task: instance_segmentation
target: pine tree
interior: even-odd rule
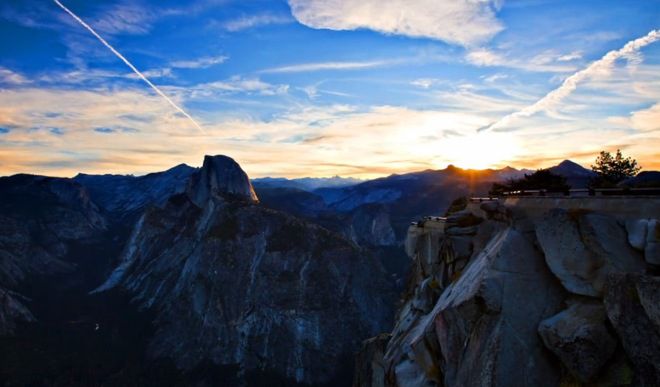
[[[635,160],[630,157],[624,157],[618,148],[615,156],[606,151],[601,151],[599,155],[596,159],[595,164],[591,166],[592,170],[597,174],[597,178],[592,182],[592,186],[599,187],[603,187],[614,186],[618,183],[627,178],[635,176],[641,169],[636,160]]]

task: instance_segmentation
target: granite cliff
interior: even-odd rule
[[[150,357],[171,359],[183,370],[192,371],[206,364],[224,367],[224,374],[242,384],[254,385],[266,379],[289,384],[345,384],[351,373],[353,354],[363,339],[387,328],[391,322],[392,292],[379,261],[337,234],[289,215],[260,206],[247,176],[233,160],[223,156],[205,157],[203,168],[194,173],[185,192],[174,195],[162,206],[150,208],[139,218],[116,269],[96,292],[119,288],[129,293],[140,306],[155,312],[157,329],[148,346]]]
[[[658,243],[660,239],[660,201],[656,198],[549,198],[512,199],[469,204],[446,219],[428,219],[410,227],[406,247],[413,261],[411,277],[392,332],[366,341],[358,358],[354,386],[516,386],[607,385],[654,386],[660,384],[660,322],[658,311],[660,288]]]

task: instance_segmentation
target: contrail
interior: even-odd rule
[[[131,63],[120,53],[115,49],[93,29],[80,18],[65,6],[59,0],[53,0],[56,4],[77,21],[91,33],[104,45],[120,59],[136,74],[158,94],[162,97],[173,107],[179,112],[189,119],[201,132],[205,133],[204,129],[185,111],[180,107],[146,77]]]
[[[545,110],[558,103],[574,91],[579,83],[595,72],[606,70],[613,65],[616,60],[623,57],[630,57],[643,47],[660,40],[660,30],[651,30],[646,36],[630,41],[621,48],[622,49],[610,51],[600,59],[592,63],[584,69],[577,72],[565,79],[561,85],[547,94],[542,98],[533,104],[518,111],[505,116],[497,121],[477,130],[479,131],[490,130],[505,126],[517,118],[524,117],[528,117],[540,111]]]

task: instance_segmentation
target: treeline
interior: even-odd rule
[[[614,156],[608,151],[601,151],[591,168],[594,173],[594,176],[589,183],[589,188],[616,188],[618,184],[627,179],[636,175],[641,169],[636,160],[629,157],[624,157],[619,149]],[[549,169],[540,169],[530,174],[525,174],[523,178],[517,179],[512,179],[505,183],[494,183],[489,193],[494,196],[500,195],[506,192],[519,191],[544,190],[548,192],[561,193],[568,193],[571,187],[567,182],[566,178],[560,175],[554,173]]]

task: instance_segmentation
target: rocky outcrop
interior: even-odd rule
[[[237,198],[254,202],[259,201],[247,175],[235,161],[229,157],[220,155],[221,156],[205,156],[202,168],[193,175],[188,186],[187,193],[191,200],[198,206],[204,206],[210,197],[221,197],[225,195],[235,196]]]
[[[660,297],[660,279],[649,274],[657,271],[645,256],[650,221],[633,218],[634,211],[585,211],[568,208],[554,208],[541,213],[521,200],[513,201],[491,201],[468,204],[466,209],[449,215],[446,220],[432,218],[409,227],[406,249],[413,260],[411,277],[383,358],[376,361],[385,368],[384,386],[548,386],[571,385],[658,385]],[[359,379],[353,386],[375,385],[363,383]],[[369,352],[367,341],[363,354]],[[369,364],[362,357],[359,364]]]
[[[603,215],[588,213],[570,212],[560,209],[556,209],[551,211],[536,224],[536,235],[545,254],[545,258],[549,268],[557,276],[568,291],[576,294],[588,296],[598,296],[602,294],[605,281],[610,272],[643,272],[645,268],[642,256],[630,246],[625,230],[614,218]]]
[[[392,294],[379,261],[336,234],[313,224],[258,205],[247,176],[233,160],[223,156],[206,158],[202,169],[194,176],[186,194],[175,195],[161,208],[152,206],[139,220],[122,256],[122,262],[99,291],[115,288],[127,290],[142,307],[152,309],[156,315],[157,330],[149,346],[151,357],[172,359],[182,369],[190,371],[203,364],[233,367],[242,382],[269,375],[269,383],[345,384],[351,369],[350,360],[362,340],[386,329],[391,319]]]

